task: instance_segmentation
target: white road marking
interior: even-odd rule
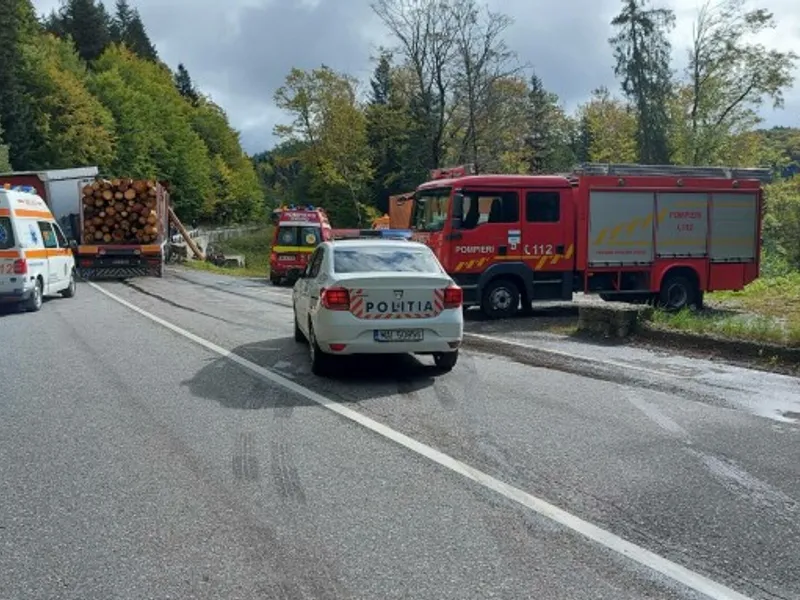
[[[673,379],[687,379],[683,376],[638,366],[619,361],[576,355],[561,351],[552,349],[548,349],[524,343],[514,340],[470,332],[465,332],[463,337],[468,338],[470,337],[495,343],[508,345],[531,350],[573,360],[576,359],[628,370],[635,370],[652,375],[656,375]]]
[[[657,425],[668,432],[685,439],[687,443],[691,443],[688,438],[690,437],[687,431],[671,418],[664,414],[653,404],[646,401],[640,396],[638,392],[631,390],[626,390],[625,395],[629,402]]]
[[[90,286],[111,299],[156,323],[235,363],[261,378],[284,388],[380,435],[431,461],[537,513],[595,542],[714,600],[751,600],[746,596],[691,570],[624,539],[539,498],[521,490],[429,446],[424,444],[266,368],[259,365],[140,308],[94,283],[88,282]]]

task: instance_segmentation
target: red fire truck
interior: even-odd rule
[[[762,184],[770,179],[770,170],[692,167],[586,164],[567,175],[549,176],[499,175],[447,175],[420,185],[415,193],[410,225],[415,239],[428,244],[457,283],[464,289],[465,305],[478,305],[489,318],[512,317],[522,306],[525,311],[536,301],[572,300],[574,293],[598,293],[603,299],[658,303],[672,310],[702,304],[704,291],[739,290],[759,276]]]
[[[300,208],[293,205],[276,209],[272,214],[275,226],[270,257],[270,282],[278,286],[284,279],[292,283],[305,268],[308,258],[318,244],[332,238],[330,222],[324,209],[308,205]]]

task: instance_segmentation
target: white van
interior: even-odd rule
[[[76,292],[75,262],[71,247],[44,200],[36,194],[34,188],[12,187],[8,186],[0,188],[0,303],[16,303],[31,311],[37,311],[41,309],[44,296],[59,294],[67,298],[74,296]]]

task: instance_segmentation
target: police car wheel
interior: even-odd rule
[[[453,352],[441,353],[435,353],[433,356],[436,367],[441,371],[448,372],[454,368],[458,359],[458,350]]]
[[[511,281],[507,279],[498,279],[490,283],[486,288],[483,295],[481,308],[487,316],[494,319],[507,318],[511,317],[517,314],[519,306],[520,294],[516,285]]]
[[[26,310],[30,312],[37,312],[42,308],[43,302],[43,288],[41,280],[37,279],[34,289],[30,297],[25,306]]]
[[[309,334],[308,338],[309,344],[309,352],[311,364],[311,369],[313,374],[319,376],[324,376],[328,374],[330,365],[331,357],[323,352],[316,339],[313,328],[313,327],[309,321]]]
[[[307,341],[304,334],[300,328],[296,315],[294,317],[294,340],[299,343]]]
[[[75,276],[75,272],[74,271],[71,273],[69,286],[60,293],[65,298],[73,298],[76,294],[77,288]]]

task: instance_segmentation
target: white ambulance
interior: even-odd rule
[[[75,262],[71,247],[44,200],[37,195],[33,187],[13,186],[0,187],[0,303],[15,303],[30,311],[41,310],[44,296],[59,294],[67,298],[74,296],[76,292]]]

